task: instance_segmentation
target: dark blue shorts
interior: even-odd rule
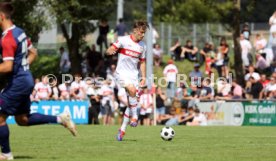
[[[19,97],[9,98],[4,95],[1,92],[0,97],[0,112],[1,114],[12,115],[29,114],[30,112],[31,101],[30,100],[30,96],[26,97]]]
[[[0,94],[0,113],[8,115],[12,115],[29,114],[30,112],[31,101],[30,100],[30,96],[34,87],[33,78],[29,76],[28,77],[24,76],[25,77],[20,77],[16,79],[12,80],[12,81]]]

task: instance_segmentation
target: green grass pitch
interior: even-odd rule
[[[30,127],[20,127],[12,124],[10,127],[12,150],[16,160],[28,161],[51,160],[78,161],[276,161],[276,131],[275,127],[187,127],[181,126],[173,127],[176,133],[175,138],[171,141],[163,141],[160,137],[160,131],[163,126],[149,127],[144,127],[140,126],[136,128],[128,128],[124,141],[119,142],[114,139],[119,126],[98,126],[78,125],[79,136],[75,138],[70,135],[63,127],[55,125],[50,125]]]

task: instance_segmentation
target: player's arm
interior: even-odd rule
[[[36,50],[33,46],[32,48],[28,49],[28,61],[30,65],[31,65],[36,58],[37,56],[37,48]]]
[[[141,76],[142,76],[140,84],[140,86],[145,86],[146,84],[146,61],[141,61],[140,64]]]
[[[113,45],[109,47],[106,52],[107,55],[112,55],[116,54],[116,53],[118,49],[119,48],[117,48]]]
[[[4,62],[0,64],[0,73],[3,74],[12,72],[13,68],[13,60],[8,60],[4,61]]]

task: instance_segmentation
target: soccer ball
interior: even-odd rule
[[[162,139],[166,141],[171,141],[175,135],[175,130],[174,132],[173,128],[169,127],[163,127],[160,133]]]

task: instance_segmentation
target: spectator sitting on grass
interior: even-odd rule
[[[191,61],[193,62],[197,61],[197,56],[198,48],[194,46],[193,45],[191,40],[187,40],[186,43],[186,44],[183,48],[182,46],[181,56],[180,54],[180,59],[182,59],[186,58]]]

